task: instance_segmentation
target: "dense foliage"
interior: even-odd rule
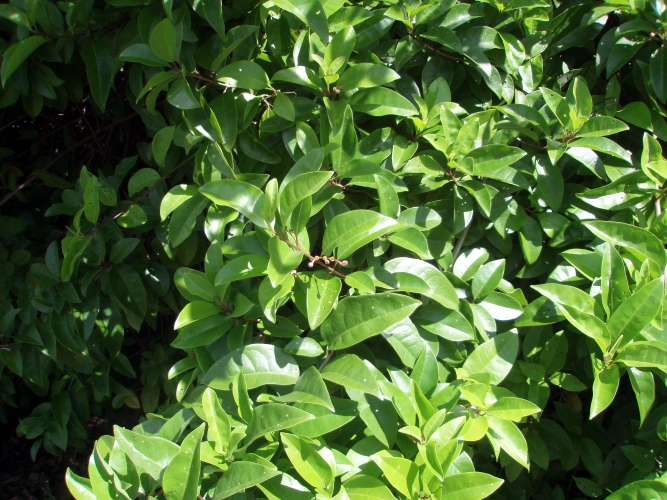
[[[661,0],[575,1],[525,0],[460,2],[456,0],[267,0],[163,0],[13,0],[0,6],[0,68],[3,144],[0,150],[0,372],[1,418],[23,411],[17,432],[52,454],[87,445],[86,421],[109,406],[140,408],[145,416],[132,429],[120,427],[95,442],[86,478],[68,470],[67,484],[77,500],[154,498],[220,500],[226,498],[440,499],[608,497],[614,499],[667,498],[664,460],[667,437],[667,309],[665,303],[667,216],[663,211],[667,169],[662,147],[667,138],[667,8]]]

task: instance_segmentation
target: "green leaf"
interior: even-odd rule
[[[583,313],[591,315],[595,315],[595,298],[583,291],[577,288],[571,286],[554,283],[548,283],[541,285],[532,285],[532,288],[536,290],[541,294],[556,304],[568,306]]]
[[[594,116],[587,121],[582,127],[577,134],[578,137],[600,137],[610,135],[628,130],[628,126],[621,121],[611,117],[603,116]]]
[[[262,68],[256,63],[249,61],[236,61],[222,68],[218,73],[218,80],[232,87],[237,87],[255,90],[262,90],[270,87],[268,76]]]
[[[386,233],[391,231],[398,227],[399,223],[390,218],[369,210],[356,210],[340,214],[330,221],[324,233],[322,244],[322,255],[331,255],[334,251],[339,259],[344,259],[349,256],[356,250],[367,244]]]
[[[292,292],[295,282],[295,278],[291,275],[289,275],[274,287],[268,277],[264,278],[258,290],[258,298],[264,315],[270,322],[277,322],[276,316],[277,310],[282,304],[282,299]]]
[[[511,332],[507,332],[498,335],[478,346],[470,355],[466,360],[462,368],[470,375],[482,373],[487,373],[491,375],[491,384],[498,384],[504,379],[512,368],[519,350],[519,342],[517,334]]]
[[[474,149],[467,154],[465,158],[471,158],[473,162],[474,174],[480,177],[486,177],[490,174],[502,168],[513,164],[527,154],[524,151],[518,148],[502,145],[494,144],[480,147]]]
[[[479,304],[495,319],[501,321],[509,321],[517,318],[521,316],[523,312],[523,308],[518,301],[509,295],[497,292],[489,292]]]
[[[471,289],[474,299],[482,298],[496,289],[502,280],[505,268],[505,259],[492,261],[481,266],[473,278],[471,285]]]
[[[625,271],[625,265],[622,258],[613,245],[607,243],[605,246],[601,268],[601,280],[602,302],[604,308],[608,315],[612,312],[630,296],[630,292]]]
[[[399,79],[401,77],[396,72],[384,65],[368,63],[359,63],[345,70],[335,84],[340,89],[347,91],[359,88],[365,88],[378,87]]]
[[[79,476],[72,472],[68,467],[66,475],[66,483],[69,490],[73,497],[77,500],[96,500],[96,497],[92,489],[92,486],[89,479]]]
[[[510,420],[518,422],[523,418],[540,412],[541,410],[538,406],[524,399],[512,397],[500,397],[497,401],[487,408],[486,414],[497,418]]]
[[[213,441],[216,452],[223,453],[226,451],[229,444],[231,433],[230,421],[228,416],[223,409],[215,392],[211,388],[206,388],[203,393],[202,404],[208,427],[207,440]]]
[[[353,111],[365,113],[371,116],[385,116],[389,115],[406,116],[413,116],[419,114],[411,102],[397,92],[384,87],[374,87],[356,91],[350,98],[348,102]]]
[[[262,464],[246,461],[234,461],[223,474],[222,478],[218,482],[211,500],[221,500],[232,496],[254,486],[255,486],[280,474],[277,469],[269,468]]]
[[[161,178],[158,172],[150,168],[144,168],[135,173],[131,178],[128,184],[128,195],[131,197],[138,192],[157,183]]]
[[[326,341],[330,349],[344,349],[380,333],[409,316],[421,303],[416,300],[405,296],[394,294],[378,294],[348,297],[340,301],[337,307],[325,321],[320,328],[321,335]]]
[[[14,343],[9,346],[5,346],[0,352],[0,359],[12,372],[16,373],[19,377],[23,377],[22,360],[20,348],[19,343]]]
[[[429,291],[421,293],[447,308],[458,310],[459,302],[456,291],[445,275],[432,265],[421,260],[403,257],[389,260],[384,266],[384,270],[394,274],[400,272],[412,274],[422,279],[429,287]]]
[[[553,165],[551,161],[543,157],[535,157],[535,170],[536,178],[541,194],[551,209],[556,213],[559,209],[563,200],[564,190],[564,181],[560,170],[557,166]]]
[[[335,359],[325,366],[321,373],[322,378],[336,384],[365,392],[371,394],[378,395],[379,388],[376,380],[373,374],[363,361],[357,356],[353,354],[349,354]]]
[[[469,341],[475,340],[475,334],[473,328],[463,315],[458,311],[445,308],[439,304],[435,303],[430,303],[421,307],[413,314],[412,319],[417,325],[430,332],[443,338],[454,342]]]
[[[604,137],[583,137],[568,143],[568,147],[588,148],[594,151],[605,153],[617,158],[624,160],[629,163],[632,163],[630,151],[629,152],[621,147],[616,143]]]
[[[216,205],[229,207],[235,209],[259,227],[264,228],[268,227],[263,217],[264,193],[257,187],[249,183],[237,180],[216,180],[203,185],[200,189],[200,192],[213,201]]]
[[[404,458],[380,455],[376,454],[372,458],[380,468],[390,484],[400,493],[409,498],[415,493],[419,493],[419,468],[411,461]]]
[[[173,329],[179,329],[184,327],[191,323],[204,319],[208,317],[220,314],[220,311],[216,304],[206,301],[193,301],[185,306],[177,318]]]
[[[115,243],[111,248],[109,255],[109,260],[115,264],[119,264],[136,249],[140,241],[138,238],[125,238]]]
[[[533,217],[528,217],[524,225],[519,232],[519,238],[522,251],[525,260],[528,265],[531,265],[536,263],[542,251],[543,243],[542,229],[537,221]]]
[[[6,4],[1,6],[0,7],[0,17],[8,20],[14,23],[25,27],[30,29],[30,21],[28,17],[23,10],[10,4]]]
[[[430,254],[426,237],[416,227],[406,227],[398,230],[387,238],[392,244],[399,246],[408,250],[415,254],[420,258],[429,260],[433,258]]]
[[[621,362],[627,367],[647,368],[658,368],[662,370],[667,369],[667,344],[657,341],[635,341],[620,351],[614,361]]]
[[[596,341],[602,351],[606,351],[611,342],[611,337],[607,328],[603,321],[593,315],[582,312],[570,306],[560,304],[557,310],[574,326],[581,332]]]
[[[659,268],[657,274],[659,276],[667,263],[667,259],[663,245],[658,238],[646,230],[625,223],[609,221],[586,221],[582,223],[597,237],[613,245],[618,245],[636,251],[650,260]]]
[[[106,104],[116,70],[113,55],[109,45],[99,40],[90,40],[81,50],[81,55],[86,65],[86,70],[91,92],[96,103],[104,113],[105,112]]]
[[[667,498],[667,484],[658,480],[639,480],[624,486],[607,497],[607,500],[629,500],[645,498],[652,498],[663,500],[661,499]]]
[[[98,179],[93,176],[87,184],[84,191],[84,215],[88,221],[95,225],[99,216],[100,206],[98,192]]]
[[[296,500],[312,500],[312,492],[288,474],[284,473],[277,477],[275,477],[258,485],[267,498],[273,500],[278,500],[282,498],[288,498]]]
[[[174,25],[170,19],[164,19],[153,28],[150,38],[150,45],[157,56],[169,62],[174,62],[175,58],[176,41]]]
[[[322,324],[334,309],[338,302],[338,297],[342,288],[342,284],[341,279],[322,270],[312,274],[308,283],[307,288],[306,300],[309,326],[313,330]]]
[[[321,456],[313,446],[303,439],[293,435],[285,433],[281,433],[281,439],[285,452],[291,463],[302,478],[315,488],[332,489],[335,472],[329,463]]]
[[[443,498],[454,500],[480,500],[489,496],[501,486],[504,481],[488,474],[479,472],[466,472],[445,477],[442,483],[442,492]]]
[[[317,34],[323,42],[327,43],[329,38],[329,29],[326,11],[319,0],[276,0],[274,3],[280,8],[285,10],[294,15]]]
[[[46,41],[45,37],[39,35],[37,36],[31,36],[11,46],[4,51],[2,63],[0,70],[0,78],[2,82],[2,86],[5,87],[7,82],[12,75],[30,55]]]
[[[304,338],[298,338],[291,341],[284,347],[284,351],[289,354],[310,357],[319,357],[324,351],[318,342],[311,338],[306,337]]]
[[[667,52],[661,44],[651,56],[649,68],[650,74],[650,78],[653,91],[658,100],[664,104],[667,97]]]
[[[267,272],[273,286],[277,286],[294,270],[299,266],[303,259],[303,251],[292,250],[288,245],[277,236],[272,236],[268,245],[270,258],[268,264]]]
[[[146,290],[137,271],[133,268],[126,264],[122,264],[115,267],[110,273],[110,283],[113,294],[118,304],[127,311],[129,311],[141,320],[146,315],[148,306]]]
[[[525,437],[514,423],[509,420],[500,419],[487,414],[487,419],[489,427],[487,434],[497,445],[516,461],[527,469],[529,468],[528,455],[528,446]]]
[[[311,420],[315,418],[313,415],[297,408],[283,404],[273,403],[268,403],[256,407],[251,420],[246,431],[245,443],[248,445],[265,434],[272,432],[285,430],[307,420]]]
[[[324,406],[334,412],[334,408],[326,386],[319,372],[313,365],[301,374],[291,393],[275,398],[276,401],[285,402],[285,403],[294,402]],[[296,342],[300,340],[313,340],[308,338],[302,338],[291,342]],[[287,345],[285,350],[287,353]]]
[[[593,394],[590,411],[590,419],[592,419],[606,409],[612,402],[616,394],[618,388],[620,376],[618,366],[614,364],[604,367],[596,374],[593,385]]]
[[[291,122],[295,122],[295,109],[293,104],[291,100],[284,94],[281,93],[276,96],[274,103],[274,110],[277,115],[282,118]]]
[[[167,440],[160,437],[143,435],[114,425],[114,435],[118,444],[123,451],[137,466],[142,468],[156,480],[160,478],[162,473],[180,450],[179,446]]]
[[[652,407],[655,400],[655,384],[653,375],[648,369],[630,368],[627,372],[634,392],[637,400],[640,416],[640,426],[644,424],[645,419]]]
[[[566,98],[566,102],[569,107],[569,111],[570,119],[575,130],[578,130],[589,118],[592,112],[593,102],[585,80],[581,77],[576,77],[569,86]]]
[[[118,57],[120,61],[129,62],[134,62],[148,66],[162,68],[168,65],[168,61],[161,58],[154,52],[150,45],[142,43],[137,43],[126,48],[120,53]]]
[[[368,499],[389,500],[395,500],[394,496],[389,489],[383,482],[376,478],[365,474],[357,474],[343,483],[347,497],[351,500],[364,500]]]
[[[198,493],[201,463],[200,458],[200,452],[201,442],[205,426],[206,425],[202,424],[186,436],[181,444],[179,453],[174,457],[165,470],[162,486],[167,500],[184,500],[196,497]]]
[[[574,248],[560,253],[560,255],[576,268],[578,271],[592,281],[601,277],[602,271],[602,256],[594,252],[582,249]]]
[[[266,344],[253,344],[238,349],[223,357],[213,365],[201,378],[201,383],[214,389],[229,390],[232,383],[238,372],[243,372],[249,390],[264,385],[292,385],[299,379],[299,367],[291,356],[284,353],[280,347]]]
[[[281,187],[282,190],[280,198],[279,209],[282,222],[286,222],[293,211],[301,200],[315,194],[326,184],[333,174],[333,172],[308,172],[300,174],[293,178],[285,185]]]
[[[154,159],[158,165],[164,167],[167,153],[172,142],[175,130],[175,126],[170,126],[162,129],[155,134],[151,146]]]
[[[611,335],[612,342],[622,338],[620,342],[619,347],[629,344],[658,314],[661,310],[663,299],[665,294],[663,278],[659,278],[652,281],[633,294],[618,307],[612,314],[607,323],[607,327]]]
[[[255,255],[244,255],[233,259],[224,266],[216,276],[215,281],[215,286],[219,286],[224,284],[243,279],[261,276],[266,273],[269,260],[263,256]]]
[[[186,110],[197,109],[201,107],[199,100],[195,96],[189,82],[184,77],[175,81],[170,85],[166,100],[175,107],[179,109]]]

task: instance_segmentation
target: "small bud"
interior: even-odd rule
[[[346,266],[348,265],[348,261],[346,260],[344,260],[340,262],[342,266]]]
[[[308,263],[308,267],[311,268],[312,268],[314,264],[313,261],[311,261]]]
[[[330,260],[329,259],[325,259],[325,264],[328,264],[326,265],[330,264]]]

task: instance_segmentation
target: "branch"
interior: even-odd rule
[[[544,151],[548,150],[548,148],[540,145],[537,143],[533,144],[525,141],[520,138],[517,138],[517,141],[525,145],[538,150]]]
[[[322,267],[328,270],[330,274],[333,274],[345,280],[346,275],[336,270],[335,268],[328,265],[323,262],[318,258],[313,256],[308,252],[300,248],[300,246],[292,243],[286,238],[274,230],[273,231],[274,235],[278,237],[295,251],[299,251],[304,253],[311,263],[316,263]]]
[[[319,367],[318,370],[319,371],[321,372],[324,367],[326,366],[333,356],[335,351],[331,350],[329,350],[328,354]]]
[[[461,62],[462,58],[447,53],[440,50],[426,42],[422,40],[416,35],[415,35],[413,30],[407,30],[408,35],[421,45],[439,55],[444,58]]]
[[[138,113],[133,113],[117,120],[106,126],[101,128],[85,138],[77,142],[67,149],[58,155],[52,160],[41,170],[44,172],[48,171],[54,164],[64,156],[79,146],[81,146],[100,133],[108,129],[113,127],[122,122],[132,118]],[[4,198],[0,202],[0,206],[2,206],[12,198],[20,191],[32,183],[36,178],[32,173],[27,180]]]
[[[452,260],[451,267],[453,268],[454,264],[456,261],[461,250],[470,228],[472,225],[472,220],[465,228],[458,241],[457,242],[455,247],[452,253]]]

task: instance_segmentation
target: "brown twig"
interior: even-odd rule
[[[520,138],[517,138],[517,141],[525,145],[535,149],[544,151],[549,149],[547,147],[539,145],[538,143],[532,144],[534,143],[529,143],[525,141]]]
[[[44,172],[48,171],[52,166],[64,156],[79,146],[87,142],[98,134],[108,129],[113,127],[122,122],[132,118],[138,113],[133,113],[117,120],[112,123],[94,132],[85,138],[77,142],[67,149],[58,155],[43,168],[41,170]],[[0,206],[2,206],[22,190],[33,182],[36,178],[32,173],[27,180],[15,189],[0,201]]]
[[[464,243],[470,228],[472,225],[472,219],[469,224],[465,228],[463,232],[459,238],[452,253],[452,260],[451,267],[453,267],[456,261]]]
[[[317,370],[321,372],[324,367],[326,366],[333,356],[335,351],[333,350],[329,350],[327,355]]]
[[[418,43],[426,48],[443,57],[451,60],[460,61],[462,60],[462,58],[447,53],[440,50],[426,42],[422,40],[416,35],[415,35],[413,30],[407,30],[408,35],[412,38]]]
[[[315,263],[328,270],[330,274],[333,274],[345,280],[346,275],[338,271],[334,268],[321,261],[319,257],[315,257],[308,252],[300,248],[300,246],[291,242],[285,237],[280,234],[274,230],[273,232],[275,236],[277,236],[291,248],[296,251],[303,252],[306,257],[308,258],[311,263]]]

